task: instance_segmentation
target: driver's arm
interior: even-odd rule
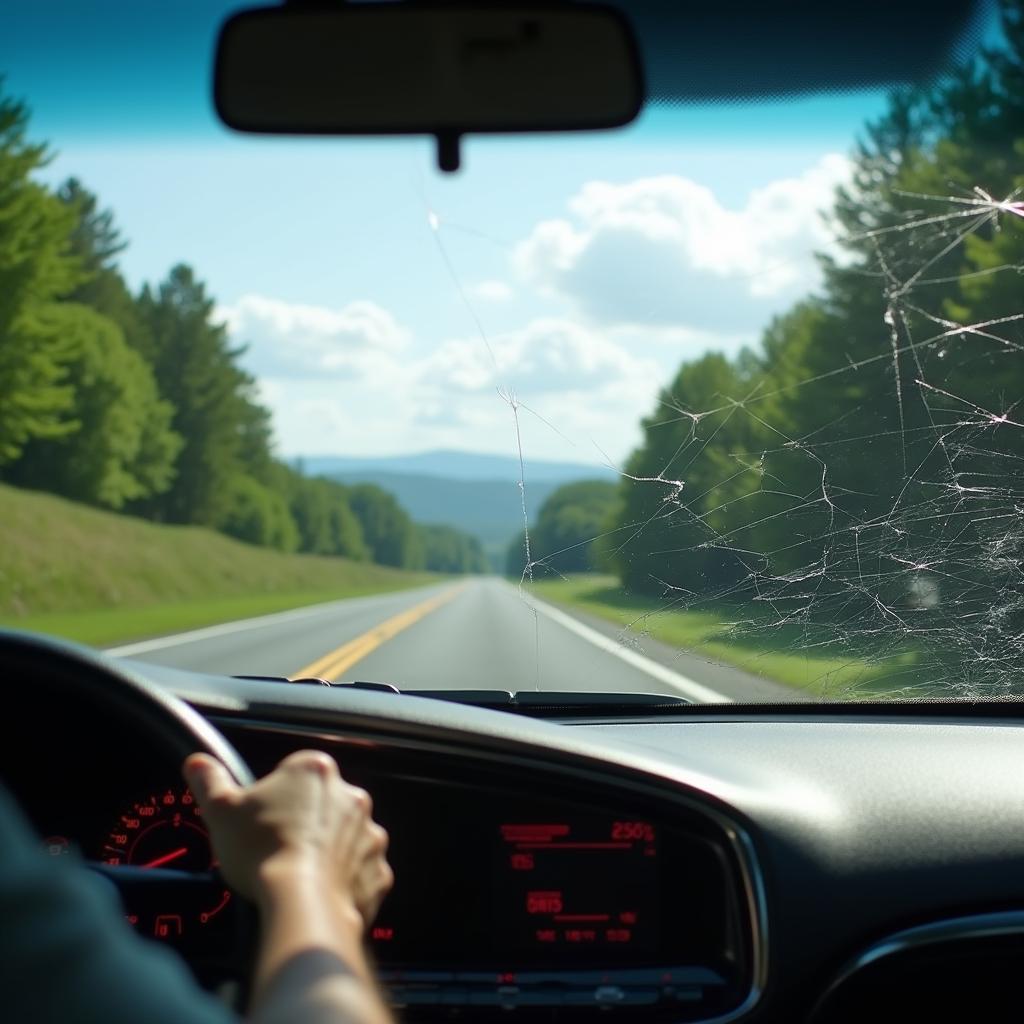
[[[341,781],[334,763],[319,752],[293,754],[263,780],[244,790],[235,786],[219,764],[198,754],[187,761],[187,775],[201,801],[227,880],[257,901],[263,919],[251,1019],[256,1024],[388,1024],[391,1019],[372,981],[361,943],[364,927],[390,885],[392,876],[384,858],[385,835],[369,816],[369,797]],[[14,802],[0,788],[0,984],[4,1019],[62,1024],[126,1024],[142,1020],[154,1024],[237,1024],[236,1016],[198,988],[181,960],[167,949],[140,940],[128,925],[110,883],[78,866],[45,857]]]
[[[253,996],[254,1017],[262,1024],[282,1022],[352,1022],[356,1024],[387,1024],[393,1019],[380,998],[364,953],[363,935],[393,881],[385,856],[388,835],[372,820],[369,794],[342,781],[333,758],[317,751],[300,751],[283,760],[276,770],[250,787],[239,788],[220,763],[205,755],[194,755],[185,762],[185,776],[200,803],[225,880],[260,907],[262,931]]]

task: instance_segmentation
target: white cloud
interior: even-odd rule
[[[651,411],[652,396],[633,387],[621,390],[606,388],[599,392],[556,392],[519,395],[523,403],[518,414],[518,438],[512,410],[494,390],[456,396],[429,389],[415,395],[401,389],[385,396],[350,384],[292,379],[262,383],[260,395],[273,412],[278,449],[283,456],[349,453],[369,455],[432,449],[460,449],[499,452],[515,456],[521,442],[528,467],[531,459],[601,460],[606,452],[614,459],[623,459],[639,438],[639,417]]]
[[[538,318],[520,329],[495,335],[486,348],[481,339],[452,339],[440,345],[418,368],[411,409],[423,431],[465,448],[467,437],[489,449],[516,452],[521,443],[526,456],[594,460],[607,452],[620,459],[637,443],[639,418],[649,412],[666,375],[665,366],[618,343],[613,332],[602,331],[562,319]],[[517,439],[513,414],[503,394],[511,392],[520,403]]]
[[[510,300],[514,293],[511,287],[505,282],[498,280],[485,280],[478,283],[473,289],[473,294],[478,298],[484,301],[498,303]]]
[[[509,388],[524,405],[519,417],[520,437],[530,456],[594,459],[603,449],[619,457],[634,443],[639,417],[648,412],[666,374],[665,365],[649,357],[655,348],[663,359],[666,345],[634,346],[629,331],[606,331],[557,318],[537,318],[518,329],[494,335],[488,348],[479,337],[448,339],[431,350],[409,336],[389,313],[369,303],[353,303],[338,311],[296,305],[259,296],[250,296],[220,311],[235,343],[252,343],[244,362],[258,377],[261,400],[271,409],[280,451],[286,455],[355,451],[378,452],[455,447],[514,452],[518,449],[512,412],[497,390]]]
[[[312,349],[305,342],[300,346],[301,360],[287,371],[263,370],[247,355],[247,365],[258,374],[261,399],[272,412],[275,436],[284,455],[350,452],[383,453],[445,447],[515,453],[520,440],[528,457],[596,459],[603,450],[620,459],[635,441],[638,421],[649,410],[666,371],[652,359],[635,354],[614,339],[614,335],[555,318],[539,318],[519,329],[494,336],[489,352],[479,338],[449,340],[426,352],[412,345],[398,357],[394,352],[369,351],[377,365],[360,364],[358,374],[311,373],[304,361]],[[258,318],[264,344],[282,341],[297,318],[289,315],[287,302],[272,302],[276,315]],[[519,414],[519,441],[510,405],[497,391],[508,387],[524,405]],[[235,310],[228,323],[241,329],[254,323]],[[267,324],[283,325],[274,339],[269,339]],[[280,357],[295,360],[295,351],[287,350]],[[231,335],[236,342],[247,335]]]
[[[813,288],[820,279],[813,253],[833,248],[834,241],[821,213],[829,207],[836,185],[850,176],[847,158],[830,153],[799,177],[778,180],[750,193],[743,208],[727,209],[709,188],[675,174],[644,178],[625,184],[589,182],[569,202],[570,218],[542,221],[514,251],[514,263],[521,274],[546,293],[568,297],[592,320],[608,324],[670,324],[730,334],[763,325],[765,317]]]
[[[366,376],[391,364],[409,345],[411,337],[390,312],[370,301],[353,301],[339,308],[295,304],[250,293],[233,304],[219,307],[216,313],[226,324],[234,342],[249,345],[246,363],[257,375],[290,376],[330,375],[346,378]]]
[[[556,392],[592,392],[606,387],[629,388],[637,381],[656,383],[660,376],[659,367],[652,361],[636,357],[618,345],[606,334],[564,319],[540,318],[521,329],[494,336],[486,347],[481,339],[453,339],[444,343],[423,362],[418,378],[424,386],[471,393],[508,387],[527,396]]]

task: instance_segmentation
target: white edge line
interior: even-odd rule
[[[421,588],[412,589],[365,595],[356,598],[345,598],[251,618],[238,620],[121,646],[103,649],[105,654],[115,657],[128,657],[152,651],[259,628],[268,625],[310,617],[328,612],[338,606],[353,601],[367,601],[371,602],[415,591]]]
[[[619,643],[559,609],[528,594],[524,594],[527,605],[606,652],[615,656],[652,677],[671,686],[689,698],[701,703],[732,703],[734,699],[707,687]]]

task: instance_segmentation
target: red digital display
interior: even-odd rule
[[[511,937],[519,949],[578,950],[582,948],[654,949],[658,934],[657,880],[654,876],[657,853],[657,830],[652,823],[640,820],[575,819],[571,821],[510,821],[499,825],[495,857],[499,875],[495,888],[498,918],[512,925]]]

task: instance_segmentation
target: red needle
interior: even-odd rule
[[[161,866],[186,854],[189,850],[185,847],[181,847],[142,865],[143,868],[153,868]]]

